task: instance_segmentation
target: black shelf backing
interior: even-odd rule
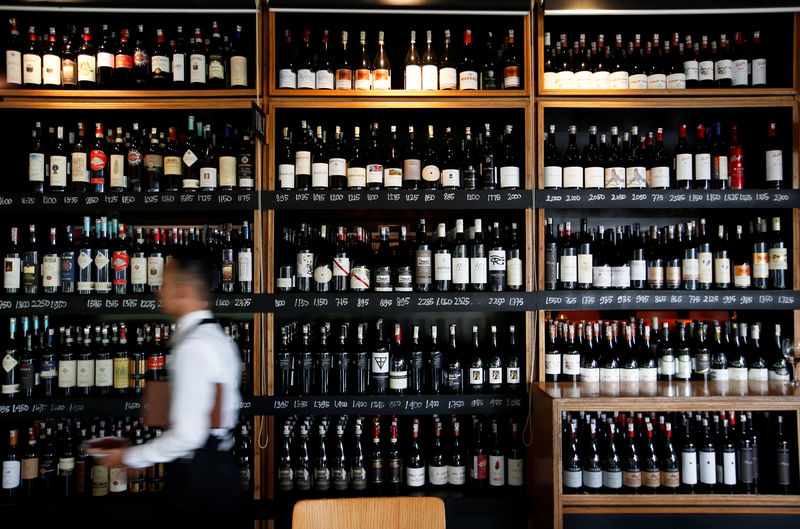
[[[89,315],[124,314],[157,314],[160,310],[160,304],[154,295],[144,294],[108,295],[51,295],[42,294],[38,295],[0,295],[0,315],[31,314],[85,314]],[[232,294],[228,295],[218,294],[215,298],[212,310],[218,313],[247,313],[264,312],[267,307],[264,295],[248,294]]]
[[[272,310],[275,314],[292,313],[320,313],[329,312],[378,313],[397,310],[413,312],[443,312],[488,311],[514,312],[535,310],[535,294],[523,292],[513,293],[506,292],[492,293],[435,293],[394,292],[392,293],[369,293],[357,294],[353,293],[333,294],[301,294],[297,293],[275,294],[272,301]]]
[[[703,310],[791,310],[800,308],[800,292],[787,290],[706,291],[629,290],[621,291],[561,291],[538,292],[538,306],[542,310],[678,310],[682,309]]]
[[[535,191],[535,207],[543,209],[602,209],[609,208],[650,209],[656,208],[671,209],[689,208],[693,209],[702,208],[712,209],[731,208],[743,209],[748,208],[800,208],[800,190],[678,190],[590,189],[567,190],[563,189],[547,189]]]
[[[246,190],[240,191],[222,191],[189,193],[181,192],[137,193],[84,193],[80,194],[68,193],[49,193],[45,194],[23,193],[8,193],[0,194],[0,207],[3,212],[27,212],[34,208],[45,208],[52,211],[139,211],[143,212],[154,211],[206,211],[255,210],[259,209],[259,197],[258,192]]]
[[[476,190],[472,191],[460,190],[435,190],[431,191],[419,190],[401,190],[393,191],[385,190],[291,191],[264,191],[262,198],[262,208],[278,210],[328,209],[364,209],[387,210],[421,209],[529,209],[532,205],[532,194],[530,190]]]

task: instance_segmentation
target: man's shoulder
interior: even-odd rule
[[[232,346],[233,342],[229,338],[218,325],[205,325],[199,327],[182,339],[178,346],[180,349],[205,350],[217,350],[222,346]]]

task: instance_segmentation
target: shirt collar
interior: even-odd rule
[[[183,338],[186,331],[194,327],[201,321],[205,319],[213,319],[214,317],[213,313],[209,310],[200,310],[188,313],[180,317],[176,322],[176,328],[170,339],[170,347],[172,347],[176,344]]]

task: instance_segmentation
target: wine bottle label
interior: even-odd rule
[[[295,171],[297,175],[311,175],[311,152],[306,150],[298,150],[295,154]]]
[[[44,255],[42,261],[42,287],[58,287],[61,283],[60,273],[61,269],[60,262],[60,258],[56,255]]]
[[[389,388],[397,390],[404,390],[408,388],[408,372],[404,370],[402,371],[389,371]]]
[[[772,366],[768,371],[768,380],[773,381],[785,381],[787,382],[791,380],[791,376],[789,370],[785,366],[781,365],[778,367]]]
[[[300,252],[296,254],[296,274],[298,278],[309,278],[313,277],[313,269],[314,254],[309,252]]]
[[[158,55],[152,55],[150,64],[151,68],[151,72],[155,74],[166,74],[170,73],[170,59],[168,56]],[[100,66],[99,61],[99,53],[98,56],[98,66]]]
[[[669,287],[673,287],[678,288],[681,283],[681,278],[682,270],[680,266],[669,266],[669,265],[665,267],[665,284]]]
[[[183,176],[183,164],[182,159],[178,156],[164,156],[163,160],[164,168],[164,174],[169,175],[181,177]],[[113,159],[114,155],[112,155],[112,183],[113,181]],[[220,160],[220,166],[222,163]],[[113,182],[111,185],[114,186]]]
[[[729,380],[734,381],[746,381],[748,375],[746,367],[730,367],[727,369]]]
[[[147,274],[148,268],[147,263],[147,259],[143,257],[134,257],[130,259],[131,277],[131,285],[142,285],[147,283]]]
[[[279,164],[278,169],[278,184],[280,189],[295,189],[295,166],[292,164]]]
[[[368,164],[366,167],[366,173],[367,175],[366,180],[367,184],[375,183],[381,185],[383,184],[383,165],[379,164]]]
[[[299,69],[297,72],[297,88],[300,89],[312,89],[312,90],[316,88],[316,74],[309,69]]]
[[[147,258],[147,285],[152,286],[159,287],[163,285],[164,258],[159,256]]]
[[[316,89],[325,89],[334,90],[334,74],[327,70],[318,70],[315,75],[315,79]],[[246,77],[241,77],[241,73],[240,75],[239,86],[246,86]],[[243,57],[238,57],[245,61],[247,60]],[[233,74],[232,77],[232,86],[234,86],[233,79]],[[233,68],[233,59],[232,57],[231,62]],[[244,70],[246,73],[246,68]]]
[[[626,184],[625,168],[621,167],[611,167],[605,169],[604,173],[605,183],[605,188],[614,189],[624,189]]]
[[[587,488],[596,490],[602,487],[603,483],[603,475],[602,470],[598,469],[584,469],[582,475],[583,486]]]
[[[518,88],[521,86],[521,68],[518,66],[506,66],[503,71],[504,78],[504,82],[503,89]]]
[[[732,62],[732,86],[747,86],[748,82],[749,64],[747,59],[737,59]]]
[[[698,453],[698,462],[700,478],[700,482],[704,484],[708,484],[712,485],[716,483],[716,453],[712,451],[701,450]]]
[[[315,188],[328,188],[329,164],[325,162],[313,162],[311,168],[311,186]]]
[[[459,88],[462,90],[477,90],[479,87],[479,77],[477,71],[463,71],[459,73]],[[547,75],[544,76],[547,78]]]
[[[562,475],[563,473],[563,486],[567,488],[581,488],[583,484],[582,475],[582,470],[570,470],[564,469]]]
[[[507,260],[507,278],[506,282],[508,287],[521,287],[523,283],[522,272],[523,267],[522,258],[514,257]]]
[[[552,290],[556,289],[559,277],[559,273],[558,269],[559,265],[558,249],[556,244],[545,244],[545,284],[547,285],[547,289]]]
[[[559,353],[553,353],[545,352],[545,373],[548,375],[556,375],[561,374],[562,363],[561,354]]]
[[[642,260],[632,260],[628,263],[630,270],[630,281],[640,281],[644,282],[647,278],[647,270],[646,261]]]
[[[766,59],[762,58],[752,59],[751,66],[751,81],[753,86],[766,85],[767,70]]]
[[[78,77],[78,81],[96,82],[96,56],[92,55],[80,54],[77,57]]]
[[[25,54],[22,56],[23,70],[23,84],[29,84],[40,85],[42,81],[42,58],[36,54]]]
[[[607,265],[603,266],[596,266],[592,268],[592,284],[594,288],[609,288],[612,284],[612,269]]]
[[[77,386],[77,362],[74,360],[62,360],[58,362],[58,386],[61,388],[71,388]]]
[[[22,54],[17,50],[6,50],[6,84],[22,84]]]
[[[580,374],[580,381],[582,382],[595,383],[599,382],[600,378],[599,372],[599,368],[585,367],[581,367]]]
[[[488,367],[488,381],[490,384],[499,385],[503,383],[503,371],[502,367]]]
[[[311,476],[309,470],[303,467],[295,468],[294,475],[294,486],[299,490],[304,490],[302,491],[310,490],[311,486]]]
[[[129,385],[129,360],[126,358],[114,358],[112,367],[113,371],[113,387],[116,389],[126,389]]]
[[[768,251],[768,256],[769,262],[768,266],[769,270],[788,270],[788,252],[787,248],[781,248],[770,248]]]
[[[694,451],[689,452],[683,451],[681,454],[681,483],[689,485],[694,485],[698,483],[697,466],[697,453]]]
[[[714,75],[716,81],[727,79],[732,79],[733,73],[733,62],[729,59],[722,59],[715,62],[714,69]]]
[[[14,489],[20,486],[21,466],[21,462],[19,461],[5,460],[2,464],[2,489]]]
[[[562,354],[562,370],[561,372],[565,375],[575,376],[580,375],[581,370],[580,365],[580,354]]]
[[[779,447],[776,454],[777,480],[778,485],[789,486],[791,483],[791,467],[790,465],[791,455],[789,450],[782,447]]]
[[[416,273],[415,275],[417,284],[429,285],[432,281],[433,272],[432,267],[431,250],[416,250]]]
[[[629,89],[636,89],[643,90],[648,88],[647,75],[643,74],[634,74],[629,76]]]
[[[77,66],[74,60],[65,58],[62,61],[62,84],[65,86],[75,86],[77,83]]]
[[[621,489],[622,485],[622,472],[619,470],[603,470],[603,486],[610,489]]]
[[[89,173],[87,169],[87,154],[83,152],[73,152],[71,155],[72,182],[77,183],[89,183]]]
[[[407,486],[414,488],[420,487],[424,486],[425,482],[425,467],[416,467],[406,466],[406,482]]]
[[[77,373],[76,378],[78,387],[90,387],[94,385],[95,379],[95,360],[77,360]]]
[[[757,279],[767,279],[769,276],[769,254],[766,252],[754,252],[751,270],[752,278]]]
[[[39,375],[40,379],[45,379],[47,380],[56,378],[58,375],[58,367],[56,361],[51,359],[40,359]]]
[[[405,65],[405,79],[404,86],[405,90],[422,90],[422,71],[420,65]]]
[[[558,166],[544,166],[544,188],[548,189],[559,188],[563,188],[563,174],[562,167]]]
[[[479,368],[471,367],[469,369],[469,381],[470,385],[480,385],[484,383],[484,372],[483,368],[477,367]]]
[[[597,90],[606,90],[611,89],[611,74],[607,71],[598,71],[591,74],[591,88]]]
[[[391,74],[390,70],[386,69],[375,69],[373,72],[373,90],[391,90]]]
[[[10,354],[6,354],[2,361],[2,366],[6,373],[10,372],[17,366],[19,362]]]
[[[570,70],[564,70],[556,74],[556,89],[561,90],[570,90],[575,89],[576,85],[574,78],[574,73]]]
[[[734,267],[734,286],[738,288],[749,288],[751,285],[751,269],[750,265],[738,265]]]
[[[667,89],[667,78],[665,74],[652,74],[647,77],[647,89]]]
[[[464,285],[469,283],[470,267],[469,258],[463,257],[454,257],[451,259],[452,273],[452,282],[455,284],[460,284]]]
[[[241,283],[253,281],[253,255],[251,251],[240,251],[237,255],[237,261],[238,281]],[[328,271],[329,276],[330,274],[330,268],[326,268]],[[315,274],[315,280],[316,278],[316,272]]]
[[[698,81],[714,81],[714,61],[698,61]]]
[[[113,360],[109,358],[110,359],[97,359],[95,362],[95,371],[94,375],[95,385],[99,387],[111,387],[113,384],[113,374],[114,376]]]
[[[202,54],[191,54],[189,60],[189,68],[190,74],[189,79],[191,83],[206,84],[206,75],[207,71],[206,64],[206,56]]]
[[[675,73],[667,75],[666,80],[667,89],[685,89],[687,77],[685,73]]]
[[[223,187],[234,187],[236,184],[236,156],[219,156],[219,185]]]
[[[441,253],[437,251],[434,255],[434,279],[437,281],[452,281],[452,262],[450,253]]]
[[[766,381],[769,379],[768,374],[768,370],[765,368],[748,368],[748,380],[755,381]]]
[[[348,90],[353,89],[353,74],[352,70],[346,69],[337,69],[335,73],[335,88],[338,90]],[[293,87],[286,87],[288,88],[294,88]]]
[[[29,153],[29,173],[28,178],[30,182],[44,182],[45,178],[45,156],[41,153]]]
[[[638,368],[623,368],[619,370],[619,381],[625,383],[635,383],[639,382]]]
[[[592,75],[590,71],[586,70],[582,70],[574,73],[573,79],[575,85],[575,89],[582,90],[589,90],[593,88]]]
[[[501,250],[489,250],[488,255],[488,269],[490,273],[494,271],[506,271],[506,254],[504,250],[500,249]]]
[[[608,368],[600,367],[600,382],[607,383],[620,383],[620,369],[616,368]]]
[[[405,159],[403,163],[403,179],[407,181],[421,181],[421,161],[418,159]]]
[[[295,72],[290,69],[280,69],[278,73],[278,89],[293,89],[297,88],[297,76]]]
[[[699,66],[698,61],[694,60],[684,61],[683,64],[684,71],[687,81],[697,81],[699,73]]]
[[[722,456],[722,482],[727,485],[736,485],[736,454],[731,447],[730,451],[723,451]]]
[[[765,152],[766,164],[766,182],[779,182],[783,180],[783,175],[782,150],[769,150]]]
[[[568,255],[559,257],[560,278],[562,282],[577,282],[577,256],[572,255]]]
[[[460,187],[460,173],[459,169],[443,169],[441,172],[441,185],[444,187]]]
[[[520,367],[506,367],[506,383],[510,385],[512,388],[516,388],[521,383],[520,374]]]
[[[641,482],[642,486],[653,489],[655,489],[659,487],[661,483],[660,473],[658,469],[651,471],[646,470],[641,472]]]
[[[710,373],[711,380],[718,381],[726,381],[726,382],[730,380],[729,375],[729,368],[711,368]]]
[[[663,355],[658,358],[658,374],[665,376],[671,376],[675,375],[677,366],[675,357],[672,355]]]
[[[438,69],[436,65],[422,65],[422,90],[437,90],[438,86]]]
[[[487,468],[488,464],[488,460],[487,456],[482,454],[483,455],[473,455],[471,464],[470,473],[470,477],[475,480],[483,480],[487,479],[488,475]]]
[[[506,462],[507,468],[507,480],[509,486],[522,486],[524,482],[524,459],[518,458],[508,457]]]
[[[441,180],[441,174],[440,170],[437,166],[433,165],[427,165],[422,168],[422,180],[429,182],[437,182]]]
[[[348,187],[352,188],[359,187],[366,187],[366,167],[349,167],[347,170],[347,183]]]
[[[436,466],[428,465],[428,480],[431,485],[435,485],[439,486],[447,484],[448,480],[448,466]]]
[[[611,89],[618,90],[625,90],[629,89],[629,73],[626,71],[618,71],[610,73],[610,77]]]
[[[333,260],[333,277],[348,277],[350,274],[350,259],[346,257],[335,257]]]
[[[372,90],[372,74],[371,70],[367,69],[356,69],[355,72],[355,81],[354,86],[356,90]]]
[[[754,480],[754,463],[753,454],[754,450],[752,446],[744,446],[738,449],[737,455],[739,462],[738,466],[740,482],[746,484],[752,484]]]
[[[579,166],[568,166],[563,168],[563,186],[566,188],[582,188],[584,181],[583,168]]]
[[[668,188],[670,184],[670,169],[666,166],[651,167],[650,174],[650,179],[649,188]]]
[[[466,478],[466,471],[465,466],[457,466],[447,465],[447,483],[451,485],[464,485]]]
[[[501,189],[519,188],[521,184],[520,179],[520,169],[516,166],[500,166],[500,185]]]
[[[640,166],[634,167],[626,167],[626,187],[638,189],[639,188],[647,188],[647,168]]]
[[[711,179],[711,155],[708,153],[699,153],[694,155],[694,178],[698,181],[705,181]]]
[[[27,458],[22,460],[21,465],[21,471],[20,475],[22,480],[29,480],[38,478],[39,468],[39,460],[37,456],[33,458]]]
[[[726,285],[730,284],[730,259],[726,258],[714,258],[714,272],[715,282],[721,285]]]
[[[390,168],[384,167],[383,174],[383,183],[386,188],[399,188],[402,186],[403,178],[403,169],[398,167],[399,168]]]
[[[582,285],[592,285],[592,254],[588,253],[584,253],[582,254],[578,254],[578,282]]]
[[[182,53],[176,53],[172,55],[171,63],[172,69],[172,80],[176,83],[181,83],[185,82],[185,55]],[[123,66],[128,68],[132,67],[132,57],[129,66]],[[117,67],[120,67],[118,63]]]
[[[51,54],[44,54],[42,62],[42,71],[43,83],[46,85],[50,85],[61,86],[61,60],[60,56]]]
[[[614,288],[630,288],[631,284],[631,272],[630,267],[626,265],[616,266],[611,268],[611,286]]]
[[[457,87],[458,75],[456,69],[452,67],[444,67],[439,70],[439,89],[444,90],[455,90]]]
[[[21,259],[14,257],[8,257],[4,259],[4,267],[3,286],[7,289],[16,289],[20,288],[21,278]]]
[[[681,270],[681,274],[682,280],[687,281],[694,281],[698,280],[699,276],[699,260],[695,258],[685,258],[680,262],[682,263]]]
[[[584,170],[584,186],[587,188],[603,188],[605,184],[605,171],[603,167],[586,167]]]
[[[653,367],[639,367],[638,372],[638,376],[639,382],[656,382],[658,374],[658,369]]]

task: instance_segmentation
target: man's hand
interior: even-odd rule
[[[90,449],[86,451],[92,456],[105,455],[105,457],[99,457],[94,460],[96,464],[104,465],[110,467],[115,467],[124,466],[123,459],[126,449],[122,448],[116,448],[112,449]]]

